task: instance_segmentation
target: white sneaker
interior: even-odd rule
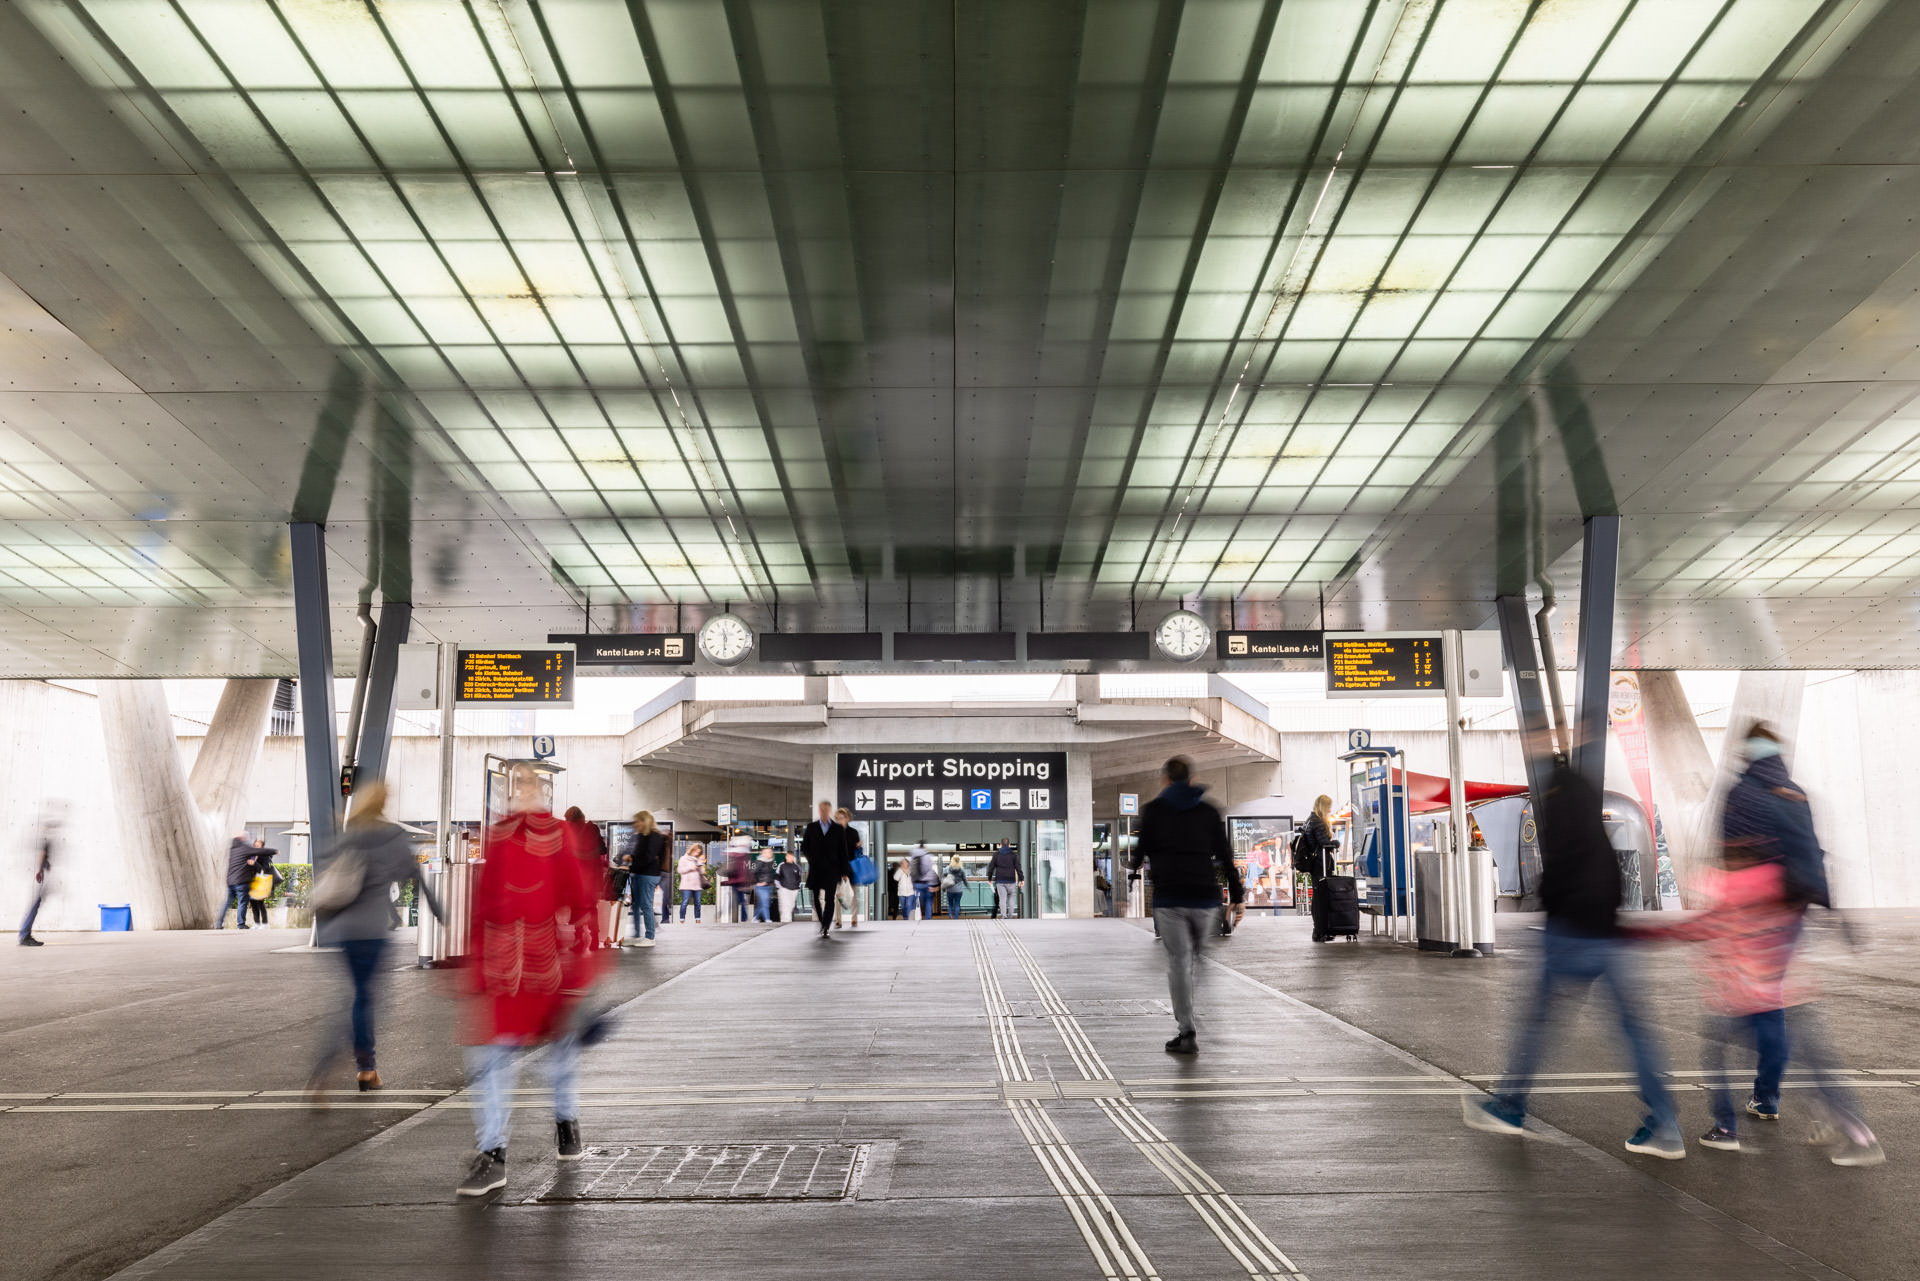
[[[1850,1167],[1871,1167],[1884,1163],[1886,1158],[1883,1150],[1876,1140],[1870,1136],[1864,1140],[1848,1137],[1842,1147],[1830,1156],[1831,1163],[1837,1166]]]
[[[655,946],[655,940],[648,938],[638,940],[634,942],[634,946],[645,948],[650,948]]]

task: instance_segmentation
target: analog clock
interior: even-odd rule
[[[700,653],[714,663],[730,666],[745,660],[753,651],[754,639],[751,629],[739,618],[730,614],[720,614],[706,621],[697,633],[697,642]]]
[[[1182,661],[1192,661],[1204,653],[1211,641],[1211,630],[1203,619],[1190,611],[1180,610],[1166,616],[1155,629],[1153,635],[1156,646],[1164,655]]]

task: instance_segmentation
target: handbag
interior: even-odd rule
[[[836,902],[839,909],[844,912],[852,912],[855,902],[854,895],[851,887],[843,882],[838,889],[836,895]]]
[[[364,853],[355,844],[344,844],[339,847],[315,880],[310,898],[312,908],[320,914],[334,914],[350,906],[358,899],[365,884],[366,862]]]
[[[855,886],[864,886],[872,884],[877,880],[877,869],[873,861],[869,856],[862,854],[852,859],[850,866],[850,878]]]
[[[952,872],[948,872],[943,876],[941,884],[944,890],[951,891],[957,888],[956,878]]]
[[[273,891],[274,879],[273,874],[262,872],[255,875],[250,881],[248,893],[250,899],[256,901],[263,901],[270,897]]]

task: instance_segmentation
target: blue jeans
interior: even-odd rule
[[[655,937],[657,925],[655,903],[661,877],[641,875],[632,878],[631,909],[635,936],[642,933],[642,920],[644,915],[644,937],[650,939]]]
[[[754,894],[756,902],[756,918],[759,922],[766,923],[771,921],[771,906],[774,887],[770,884],[762,885],[757,883],[754,888]]]
[[[915,884],[915,896],[918,900],[919,916],[922,921],[932,919],[936,893],[936,886],[932,884]]]
[[[511,1123],[512,1096],[524,1047],[510,1043],[491,1043],[467,1047],[465,1054],[470,1086],[479,1094],[480,1106],[475,1110],[476,1146],[484,1152],[506,1147]],[[579,1116],[577,1087],[578,1043],[570,1034],[552,1042],[548,1050],[547,1066],[556,1120],[577,1121]]]
[[[383,936],[374,938],[342,940],[340,946],[354,988],[350,1011],[351,1036],[356,1064],[361,1071],[375,1070],[375,1038],[374,1034],[375,980],[387,941]]]
[[[229,885],[227,889],[227,896],[221,908],[215,929],[223,929],[228,909],[235,910],[237,926],[242,929],[248,928],[247,920],[249,899],[247,885]]]
[[[948,890],[947,895],[948,915],[955,919],[960,919],[962,915],[961,906],[965,890]]]
[[[1729,1130],[1737,1129],[1738,1114],[1724,1075],[1726,1042],[1736,1037],[1753,1040],[1759,1061],[1751,1095],[1763,1108],[1777,1110],[1780,1102],[1781,1082],[1788,1060],[1789,1046],[1784,1010],[1777,1009],[1738,1016],[1719,1016],[1712,1021],[1706,1032],[1702,1066],[1709,1074],[1703,1083],[1708,1091],[1711,1112],[1716,1125]]]
[[[33,895],[18,932],[18,938],[23,942],[31,936],[32,928],[45,897],[43,884],[35,884]]]
[[[1524,1117],[1531,1086],[1559,988],[1603,981],[1612,996],[1622,1032],[1629,1043],[1641,1098],[1649,1110],[1648,1125],[1660,1136],[1679,1137],[1679,1127],[1674,1104],[1661,1078],[1662,1051],[1650,1027],[1643,1021],[1634,991],[1635,979],[1626,941],[1616,937],[1594,938],[1576,934],[1549,920],[1544,935],[1544,963],[1496,1100],[1510,1120]]]
[[[688,905],[692,904],[695,922],[699,922],[701,914],[701,891],[682,888],[680,895],[679,918],[684,923]]]

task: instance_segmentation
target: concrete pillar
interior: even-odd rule
[[[1066,800],[1067,806],[1066,832],[1067,872],[1067,915],[1072,918],[1090,918],[1094,916],[1096,900],[1094,884],[1092,780],[1089,753],[1069,751],[1067,756]]]
[[[1726,745],[1723,749],[1720,773],[1724,784],[1729,785],[1735,776],[1733,764],[1742,757],[1740,743],[1747,725],[1756,720],[1767,721],[1780,737],[1783,757],[1791,771],[1794,758],[1805,688],[1805,673],[1801,671],[1747,671],[1740,674],[1728,716]]]
[[[217,837],[227,841],[244,826],[246,800],[267,729],[277,682],[270,679],[228,679],[187,782],[194,803]]]
[[[200,929],[212,926],[224,889],[223,849],[235,832],[211,833],[194,802],[178,750],[163,685],[158,680],[103,680],[98,687],[107,766],[115,796],[121,845],[127,854],[134,922],[142,929]]]
[[[1638,673],[1649,746],[1654,802],[1664,829],[1684,907],[1696,908],[1699,873],[1713,858],[1714,844],[1701,824],[1712,794],[1715,767],[1676,671],[1645,670]]]
[[[809,820],[817,818],[817,805],[820,800],[827,800],[837,805],[838,754],[834,752],[818,752],[813,755],[813,788],[807,806],[805,817]]]

